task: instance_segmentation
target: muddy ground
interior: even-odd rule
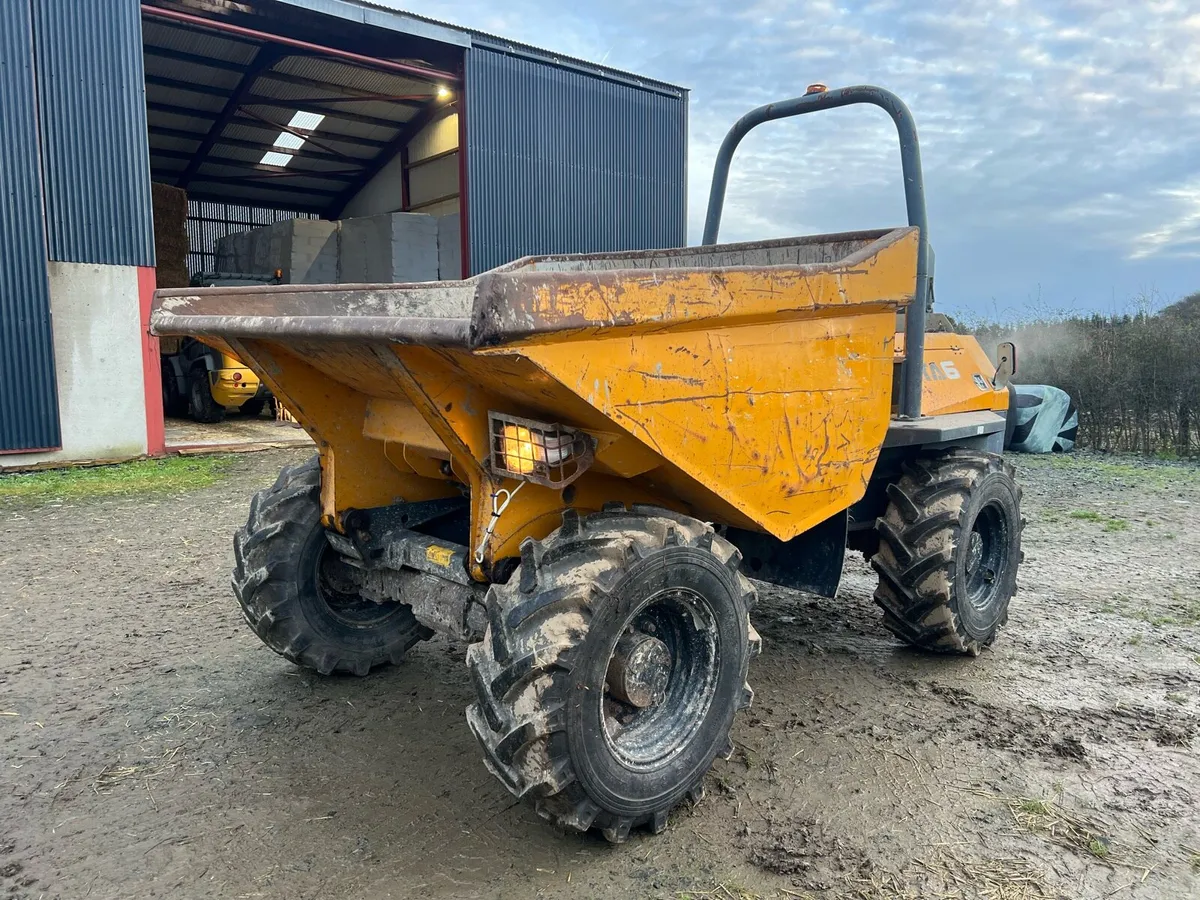
[[[976,659],[931,658],[899,648],[878,626],[870,570],[853,558],[838,601],[766,589],[754,617],[766,649],[750,670],[757,701],[735,726],[736,755],[712,770],[705,801],[677,812],[663,836],[635,835],[624,847],[552,831],[486,772],[463,718],[469,695],[462,647],[439,638],[418,647],[403,665],[358,678],[322,678],[297,669],[261,646],[243,623],[229,592],[230,534],[244,518],[250,494],[300,451],[239,456],[221,484],[182,495],[3,506],[0,519],[0,896],[31,898],[221,897],[350,898],[586,897],[619,898],[1200,897],[1200,468],[1089,458],[1015,458],[1025,488],[1026,556],[1010,623],[994,648]]]

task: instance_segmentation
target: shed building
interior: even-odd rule
[[[680,246],[685,240],[687,93],[684,89],[360,0],[10,0],[0,6],[0,246],[0,468],[70,460],[108,460],[164,452],[159,350],[146,325],[156,279],[155,184],[186,191],[186,264],[190,274],[217,268],[217,242],[232,234],[292,219],[346,220],[399,211],[436,215],[442,277],[468,276],[530,254]]]

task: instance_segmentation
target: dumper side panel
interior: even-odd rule
[[[756,527],[786,541],[852,504],[862,495],[887,428],[892,374],[893,313],[889,308],[854,315],[642,336],[637,341],[613,339],[525,347],[524,352],[549,374],[695,481],[736,509]],[[724,521],[718,510],[701,508],[695,514]]]

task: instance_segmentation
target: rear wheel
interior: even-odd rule
[[[360,596],[352,571],[328,543],[320,517],[320,468],[316,457],[303,465],[284,468],[273,487],[254,496],[247,524],[234,535],[235,567],[231,582],[246,621],[268,647],[291,661],[322,673],[343,672],[365,676],[375,665],[399,662],[410,647],[433,634],[416,620],[409,605],[397,602],[377,603]]]
[[[730,732],[735,711],[749,705],[753,695],[746,683],[748,661],[761,645],[747,617],[755,591],[738,570],[740,554],[702,522],[663,510],[635,507],[632,512],[616,508],[584,518],[566,512],[562,528],[542,542],[525,541],[520,568],[506,584],[491,587],[488,597],[489,626],[483,641],[468,648],[468,664],[479,700],[468,708],[468,722],[485,752],[486,765],[517,797],[533,800],[540,815],[563,827],[583,831],[596,826],[609,841],[622,842],[635,826],[664,830],[670,810],[685,798],[700,799],[704,776],[717,756],[733,753]]]
[[[186,414],[188,405],[188,399],[180,395],[173,369],[170,365],[164,361],[161,371],[163,405],[164,415],[170,417],[179,417]]]
[[[1007,622],[1009,602],[1015,591],[1017,570],[1021,557],[1020,491],[1011,466],[996,454],[958,449],[921,456],[906,464],[900,481],[888,486],[889,506],[878,522],[879,548],[871,561],[880,578],[874,598],[884,611],[884,625],[897,636],[912,645],[935,651],[976,654],[994,641],[1000,627]]]
[[[208,371],[202,364],[195,364],[189,372],[189,400],[188,407],[189,415],[198,422],[211,424],[222,421],[225,416],[225,408],[213,398]]]

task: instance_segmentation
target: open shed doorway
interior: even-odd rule
[[[464,50],[460,47],[342,19],[278,0],[232,4],[216,13],[212,3],[158,1],[142,4],[145,81],[159,288],[216,283],[319,283],[463,278],[467,269],[462,211],[461,92]],[[302,440],[304,433],[287,428],[254,374],[235,359],[194,342],[173,340],[161,346],[167,449]],[[390,264],[381,249],[408,242],[411,262]]]

